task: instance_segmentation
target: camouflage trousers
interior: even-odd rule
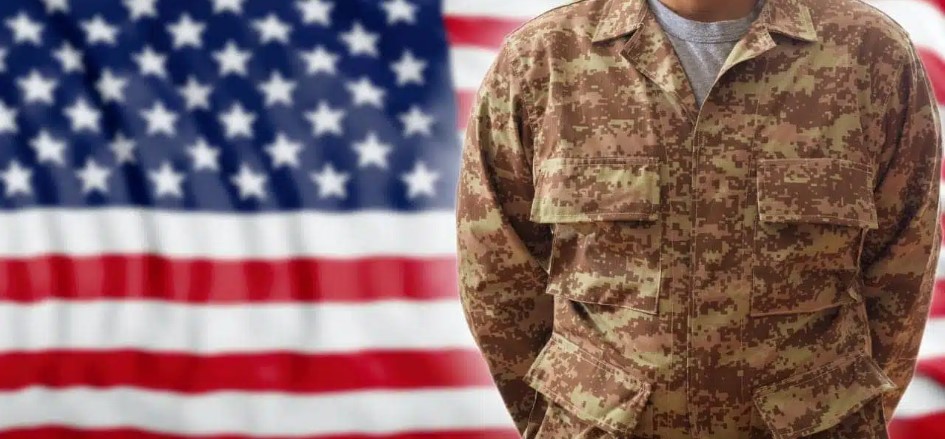
[[[596,427],[591,423],[578,418],[561,406],[553,402],[542,401],[533,412],[523,439],[662,439],[690,438],[682,434],[673,438],[638,435],[620,437]],[[868,401],[858,410],[842,418],[839,423],[828,429],[803,437],[813,439],[889,439],[885,418],[880,397],[874,397]],[[784,439],[774,437],[771,432],[763,427],[763,423],[755,412],[753,419],[753,429],[746,433],[745,439]]]

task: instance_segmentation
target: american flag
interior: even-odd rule
[[[456,295],[452,208],[461,134],[471,100],[505,33],[563,0],[4,0],[0,2],[0,250],[0,438],[88,437],[158,439],[192,437],[237,438],[518,438],[466,327]],[[945,437],[945,300],[934,301],[933,319],[923,340],[922,363],[894,419],[892,429],[897,439]],[[873,2],[911,31],[945,106],[945,5],[921,0],[884,0]],[[945,278],[935,294],[945,297]]]

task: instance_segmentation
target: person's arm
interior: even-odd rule
[[[536,395],[524,380],[524,375],[551,334],[553,296],[544,293],[547,279],[546,263],[550,245],[550,232],[547,225],[530,222],[528,218],[533,197],[531,164],[532,142],[525,106],[524,78],[514,72],[523,60],[511,56],[506,42],[490,68],[477,94],[465,134],[457,193],[456,215],[459,291],[467,323],[484,357],[504,401],[520,432],[524,431],[529,411]]]
[[[941,128],[938,108],[926,73],[913,47],[910,57],[902,64],[889,89],[882,121],[885,132],[884,148],[880,155],[874,197],[878,215],[878,228],[867,233],[864,243],[861,271],[865,285],[864,295],[872,340],[872,356],[899,388],[883,395],[884,412],[889,421],[914,373],[919,347],[927,320],[941,241],[941,232],[938,221],[939,189],[941,174]]]

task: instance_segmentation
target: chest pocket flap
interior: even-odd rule
[[[870,229],[877,228],[877,214],[872,198],[872,175],[866,165],[839,158],[795,158],[781,159],[763,158],[758,160],[757,189],[759,217],[762,222],[823,223],[858,227]]]
[[[547,159],[542,163],[537,177],[535,198],[532,205],[531,218],[534,222],[551,223],[563,223],[630,220],[658,220],[660,192],[659,177],[659,157],[651,156],[632,157],[567,157]]]

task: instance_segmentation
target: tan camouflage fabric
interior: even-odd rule
[[[928,312],[941,238],[937,221],[942,136],[930,83],[906,31],[881,11],[859,0],[768,0],[747,34],[734,47],[703,106],[699,109],[675,51],[643,0],[583,0],[549,11],[508,34],[478,93],[465,135],[456,208],[459,286],[466,320],[519,431],[527,438],[717,438],[722,439],[887,438],[886,426],[911,379]]]

